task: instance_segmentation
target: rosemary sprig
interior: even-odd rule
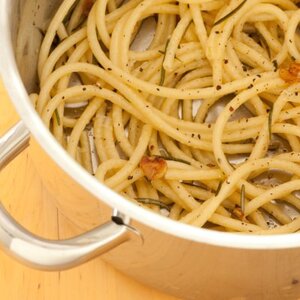
[[[192,182],[188,182],[184,181],[183,182],[182,181],[183,185],[191,186],[193,187],[200,188],[207,191],[211,191],[209,188],[202,183],[199,182],[196,184]]]
[[[245,210],[245,186],[243,183],[241,187],[240,198],[240,207],[243,214],[244,214]]]
[[[183,61],[176,56],[175,55],[175,60],[177,60],[182,63]],[[159,50],[157,51],[163,55],[165,55],[165,51]]]
[[[234,9],[229,13],[223,17],[219,19],[219,20],[214,23],[214,26],[218,25],[225,21],[226,20],[234,14],[240,9],[241,9],[244,4],[245,4],[247,0],[245,0]]]
[[[159,85],[162,86],[163,86],[165,79],[165,73],[166,73],[164,68],[162,64],[160,79],[160,81]]]
[[[166,53],[169,43],[170,40],[168,39],[165,46],[165,51],[163,53],[164,57],[163,58],[160,77],[160,81],[159,85],[162,86],[163,86],[165,79],[165,74],[166,72],[163,65],[165,60]]]
[[[193,68],[189,70],[183,73],[182,72],[181,78],[183,78],[187,75],[193,71],[197,69],[198,68]]]
[[[272,138],[272,125],[273,109],[273,105],[270,109],[268,117],[268,123],[269,137],[270,141]]]
[[[191,165],[191,163],[187,161],[181,159],[168,156],[163,156],[155,155],[155,157],[164,159],[165,160],[174,161],[184,163],[190,165]]]
[[[166,204],[159,200],[150,198],[136,198],[134,199],[140,203],[150,205],[154,205],[159,206],[159,207],[167,210],[170,211],[170,207]]]
[[[55,112],[56,121],[57,119],[57,123],[60,127],[61,124],[60,117],[57,109],[56,108],[54,114]]]

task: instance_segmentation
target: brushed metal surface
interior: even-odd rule
[[[71,239],[60,241],[54,241],[43,239],[32,234],[20,225],[8,214],[3,205],[0,204],[0,247],[10,255],[32,267],[47,270],[61,270],[73,267],[83,263],[117,246],[130,239],[130,235],[139,235],[133,228],[129,226],[130,221],[127,217],[122,215],[115,211],[111,220],[89,231]],[[23,150],[29,145],[30,134],[23,122],[21,121],[0,138],[0,171],[19,154]]]

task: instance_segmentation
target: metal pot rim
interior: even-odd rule
[[[0,11],[0,35],[2,39],[2,47],[0,47],[0,72],[6,88],[17,111],[26,125],[45,152],[75,181],[87,190],[93,195],[108,205],[117,209],[137,221],[165,233],[195,242],[203,243],[217,246],[242,249],[286,249],[300,247],[300,233],[267,236],[265,235],[256,235],[225,233],[195,227],[174,221],[142,208],[130,202],[107,187],[100,183],[71,158],[63,148],[57,143],[55,139],[44,125],[42,121],[30,103],[27,93],[21,79],[16,65],[13,48],[11,41],[9,22],[7,10],[2,7]]]

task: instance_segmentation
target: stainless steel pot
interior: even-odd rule
[[[300,234],[269,236],[259,236],[216,232],[192,227],[163,217],[134,205],[98,182],[69,157],[44,126],[28,99],[27,93],[35,88],[37,50],[42,37],[36,28],[44,28],[61,1],[33,0],[0,0],[0,34],[1,38],[0,57],[0,70],[7,89],[22,120],[4,136],[0,140],[0,168],[2,168],[31,142],[38,150],[40,154],[34,158],[44,176],[45,182],[59,196],[56,204],[63,213],[86,233],[65,241],[50,241],[34,236],[15,222],[7,213],[4,208],[0,206],[0,245],[2,249],[31,266],[47,270],[59,270],[77,265],[102,253],[107,252],[103,257],[117,268],[138,280],[177,296],[188,299],[296,299],[300,294]],[[111,218],[109,206],[116,209]]]

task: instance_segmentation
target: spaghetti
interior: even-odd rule
[[[299,216],[300,200],[297,195],[300,185],[300,93],[300,39],[297,31],[300,15],[296,0],[130,0],[124,3],[117,0],[64,0],[49,25],[40,48],[38,67],[40,90],[38,94],[32,94],[30,98],[44,122],[64,148],[97,179],[139,205],[182,222],[215,230],[264,234],[296,232],[300,230]]]

